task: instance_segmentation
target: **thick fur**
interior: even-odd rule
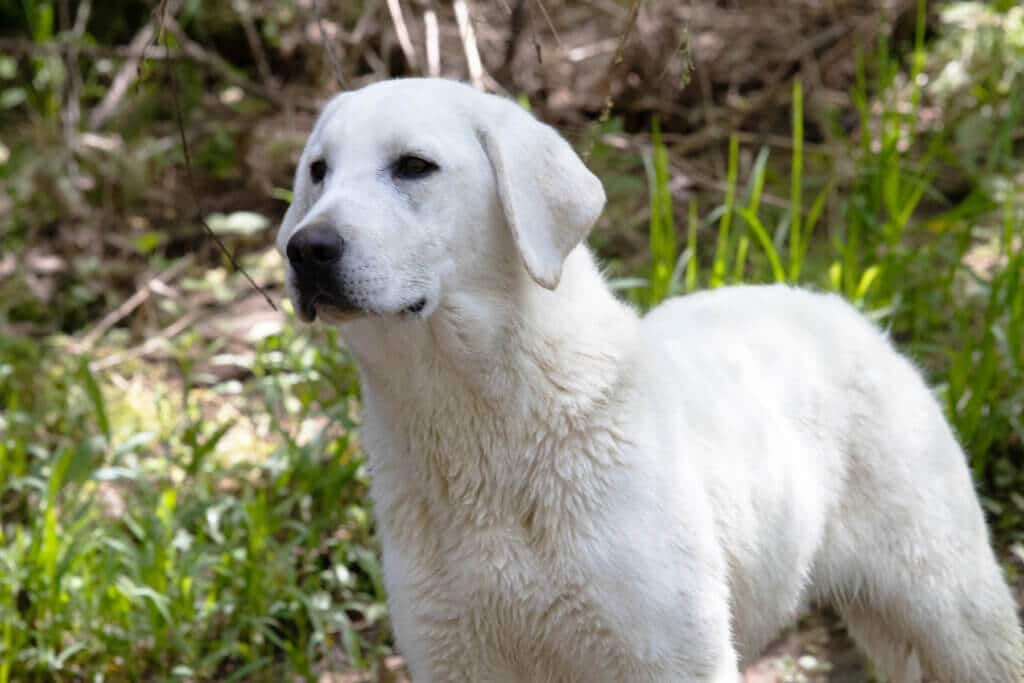
[[[314,128],[296,176],[295,197],[279,234],[280,247],[307,226],[329,224],[346,240],[336,284],[359,310],[318,310],[321,317],[338,322],[360,368],[364,401],[362,436],[367,448],[393,626],[416,683],[727,682],[812,600],[834,604],[881,672],[897,683],[917,683],[924,673],[946,683],[1018,683],[1024,680],[1024,646],[1013,600],[997,564],[961,448],[919,373],[875,327],[839,298],[781,286],[731,288],[670,300],[642,318],[611,294],[586,247],[580,244],[603,205],[601,186],[559,136],[512,103],[449,81],[412,79],[382,83],[333,99]],[[440,166],[425,178],[402,181],[387,172],[395,157],[413,151]],[[310,181],[308,166],[316,158],[331,168],[322,184]]]

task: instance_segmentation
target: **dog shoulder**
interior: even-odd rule
[[[795,337],[844,340],[842,346],[865,345],[872,347],[885,340],[885,334],[860,311],[838,294],[818,292],[803,288],[776,284],[727,287],[669,299],[651,311],[643,320],[644,332],[652,336],[697,335],[705,338],[718,332],[741,334],[741,338],[762,343],[775,339],[793,344]]]

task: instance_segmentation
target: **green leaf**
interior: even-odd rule
[[[99,428],[109,444],[111,440],[111,431],[103,396],[98,384],[90,368],[88,359],[84,357],[80,360],[79,375],[95,415]]]
[[[649,235],[651,259],[650,283],[646,298],[647,305],[652,306],[660,302],[669,294],[673,270],[676,259],[675,226],[671,193],[669,183],[668,154],[662,141],[659,118],[655,116],[652,122],[652,148],[650,156],[645,155],[644,161],[648,176],[650,211]]]
[[[0,56],[0,79],[11,80],[17,76],[17,60],[12,57],[4,55],[5,56]]]
[[[147,231],[135,237],[133,241],[134,248],[142,255],[148,255],[160,247],[167,241],[167,237],[165,233],[158,231]]]
[[[39,550],[38,562],[43,570],[43,574],[51,590],[56,591],[57,587],[54,582],[56,575],[59,546],[57,531],[57,497],[61,489],[73,455],[71,449],[67,448],[58,457],[49,477],[46,509],[44,517],[44,524],[42,544]]]
[[[10,109],[21,105],[27,98],[27,94],[24,88],[17,87],[3,90],[0,94],[0,109]]]
[[[690,200],[688,208],[688,229],[687,248],[691,254],[686,266],[686,271],[685,284],[687,294],[693,292],[697,288],[698,271],[697,255],[698,241],[698,227],[699,227],[697,199],[695,197]]]
[[[791,212],[790,237],[790,280],[794,282],[798,280],[802,266],[802,251],[801,247],[802,233],[802,204],[804,128],[802,82],[798,77],[793,83],[792,126],[792,141],[793,147],[791,167],[791,190],[790,194]]]
[[[747,223],[750,228],[754,233],[769,260],[775,282],[783,282],[787,279],[783,268],[777,251],[772,240],[757,215],[750,208],[741,208],[736,211]]]
[[[209,216],[207,222],[212,231],[221,235],[253,235],[267,229],[270,225],[270,221],[260,214],[248,211],[239,211],[226,214],[215,213]]]
[[[876,280],[880,272],[880,266],[876,264],[866,269],[862,274],[856,290],[854,298],[858,302],[862,301],[873,284]]]
[[[730,137],[728,164],[728,171],[726,193],[719,224],[719,231],[714,258],[710,283],[710,288],[717,288],[723,285],[728,263],[728,249],[730,242],[730,228],[734,207],[738,170],[739,142],[738,138],[735,134]]]

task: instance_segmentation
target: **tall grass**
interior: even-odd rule
[[[926,194],[938,197],[929,174],[937,157],[948,152],[944,132],[921,133],[917,124],[921,95],[917,77],[923,67],[925,1],[920,0],[911,65],[910,111],[886,107],[879,114],[870,93],[885,93],[894,87],[897,69],[884,33],[875,52],[874,82],[869,85],[867,60],[858,54],[856,85],[852,94],[859,116],[860,137],[853,150],[857,171],[841,184],[834,174],[812,177],[805,162],[803,93],[800,79],[793,84],[788,207],[782,211],[765,207],[761,200],[768,173],[769,149],[760,149],[747,174],[745,200],[741,202],[740,145],[736,136],[730,138],[724,200],[700,221],[694,200],[690,201],[686,248],[679,254],[668,251],[676,226],[667,224],[668,178],[650,172],[651,274],[645,294],[637,300],[647,307],[658,304],[661,294],[673,295],[726,284],[782,282],[841,293],[882,325],[925,367],[943,399],[947,413],[970,455],[974,475],[985,486],[996,483],[994,464],[1017,471],[1024,468],[1024,362],[1024,221],[1009,199],[1005,202],[995,231],[992,214],[976,209],[987,205],[974,196],[942,212],[939,233],[932,229],[938,219],[920,219],[919,209]],[[991,273],[977,274],[964,260],[965,253],[992,232]],[[717,232],[711,253],[701,252],[698,225]],[[668,155],[656,125],[651,138],[654,159]],[[819,235],[827,207],[838,219],[828,226],[829,238]],[[1010,104],[1009,120],[999,127],[1001,135],[1023,115]],[[662,278],[668,263],[679,263],[667,289]],[[810,209],[804,209],[804,192],[817,185]]]
[[[674,209],[669,184],[668,153],[662,141],[659,120],[655,117],[652,124],[652,153],[644,156],[650,191],[650,219],[648,232],[650,241],[651,265],[650,277],[645,296],[648,303],[653,304],[667,297],[672,284],[676,247]]]
[[[361,455],[352,438],[351,400],[355,397],[354,375],[331,334],[316,343],[287,331],[264,342],[254,362],[255,385],[275,441],[264,456],[235,465],[216,461],[218,446],[235,425],[202,416],[200,400],[186,389],[183,406],[176,390],[151,400],[171,418],[165,428],[147,418],[148,431],[135,428],[131,405],[91,370],[86,359],[58,359],[57,350],[4,338],[0,344],[0,394],[7,407],[0,420],[0,504],[4,521],[0,534],[0,682],[41,680],[282,680],[286,671],[313,679],[321,662],[334,660],[338,667],[367,667],[388,649],[382,582],[365,501],[366,484]],[[309,436],[297,438],[296,429],[321,412],[331,418]]]

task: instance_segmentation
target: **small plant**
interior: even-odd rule
[[[351,400],[356,384],[348,362],[329,336],[314,345],[290,332],[265,339],[255,361],[254,389],[264,397],[269,433],[282,437],[257,459],[230,465],[222,461],[225,441],[239,436],[237,420],[215,421],[200,415],[201,392],[193,390],[181,407],[173,392],[151,398],[167,420],[162,434],[132,430],[132,403],[92,370],[87,359],[62,359],[53,347],[42,349],[7,341],[0,345],[0,398],[7,407],[0,422],[0,497],[4,521],[0,537],[0,682],[47,676],[78,677],[100,673],[116,681],[167,675],[223,680],[279,670],[284,660],[292,670],[312,676],[314,664],[337,646],[353,665],[368,667],[388,646],[382,634],[383,588],[365,497],[366,480],[361,457],[352,440]],[[307,436],[298,437],[295,427],[324,412],[332,418]]]
[[[645,298],[648,305],[653,305],[668,296],[671,287],[676,248],[673,205],[669,181],[668,158],[667,150],[662,142],[659,120],[655,115],[652,125],[652,155],[644,157],[650,191],[650,220],[649,229],[651,261],[651,271]]]

